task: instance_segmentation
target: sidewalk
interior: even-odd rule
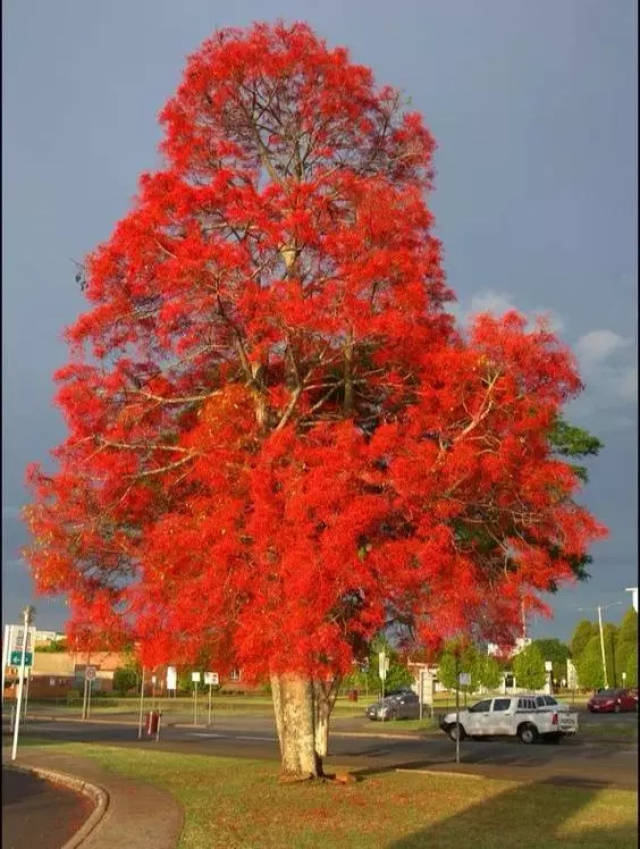
[[[21,750],[15,763],[20,767],[35,767],[66,774],[96,786],[107,793],[106,811],[83,841],[78,845],[78,849],[113,849],[120,846],[129,849],[176,849],[182,829],[184,817],[182,808],[174,797],[164,789],[109,772],[90,759],[47,751],[46,747],[31,747]],[[3,752],[3,763],[9,764],[9,751],[5,748]]]

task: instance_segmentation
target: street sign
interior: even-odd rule
[[[551,672],[553,668],[553,666],[552,661],[545,661],[544,664],[546,673],[547,672]]]
[[[15,651],[22,653],[24,638],[24,625],[7,625],[8,655],[12,655]],[[35,638],[35,627],[29,627],[28,630],[26,651],[31,654],[34,650]]]
[[[214,672],[204,672],[204,683],[208,685],[219,685],[219,677],[218,673]]]
[[[176,667],[168,666],[166,672],[166,682],[167,690],[177,690],[177,672]]]
[[[199,683],[201,680],[201,676],[200,672],[192,672],[191,679],[192,679],[192,683]]]
[[[459,673],[458,678],[459,686],[471,686],[471,674],[462,672],[463,673]]]
[[[90,681],[95,680],[96,676],[96,667],[92,666],[85,666],[85,680]]]
[[[10,657],[9,666],[20,667],[22,662],[22,649],[18,650],[12,651]],[[33,656],[32,652],[25,652],[25,666],[31,667],[33,664]]]

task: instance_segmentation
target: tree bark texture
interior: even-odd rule
[[[322,773],[322,764],[316,753],[315,745],[314,712],[314,696],[312,680],[293,674],[271,675],[271,683],[275,716],[281,755],[281,774],[284,779],[297,780],[319,777]]]
[[[327,756],[328,750],[329,720],[336,698],[341,679],[337,677],[326,681],[315,679],[313,683],[314,693],[314,720],[315,748],[318,758],[323,759]]]

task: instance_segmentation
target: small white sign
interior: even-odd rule
[[[471,686],[471,674],[463,672],[458,675],[459,686]]]
[[[177,688],[177,672],[176,667],[168,666],[166,672],[166,682],[167,690],[171,690],[175,691]]]
[[[204,672],[204,683],[208,685],[219,685],[219,677],[218,673],[214,672]]]
[[[155,675],[152,675],[151,677],[151,681],[152,685],[155,685],[157,681],[157,679]]]
[[[192,683],[200,683],[201,679],[201,673],[199,672],[192,672],[191,677]]]
[[[91,681],[96,679],[96,667],[92,666],[85,666],[85,680]]]
[[[545,671],[547,672],[551,672],[553,667],[552,661],[545,661]]]

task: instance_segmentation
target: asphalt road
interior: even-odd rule
[[[59,849],[81,826],[93,810],[89,799],[68,789],[54,785],[38,777],[2,766],[2,849]]]
[[[325,765],[327,772],[337,765],[368,774],[399,768],[410,768],[477,773],[490,777],[532,781],[546,781],[587,786],[615,786],[637,789],[637,746],[632,744],[602,743],[577,739],[564,739],[558,746],[542,743],[526,746],[515,740],[473,741],[465,740],[461,745],[461,763],[455,765],[455,745],[446,736],[384,738],[364,732],[349,732],[350,719],[337,719],[330,740],[330,752]],[[30,719],[23,730],[26,735],[53,741],[84,741],[156,749],[167,751],[238,757],[279,759],[279,751],[272,718],[266,716],[218,715],[210,727],[162,726],[160,742],[150,738],[137,739],[137,728],[134,722],[84,721]],[[394,734],[391,726],[387,733]]]

